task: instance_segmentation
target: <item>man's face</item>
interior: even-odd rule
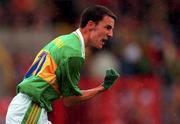
[[[113,36],[114,23],[115,23],[113,18],[108,16],[104,16],[104,17],[98,24],[94,24],[94,26],[91,32],[90,37],[90,45],[96,48],[101,49],[107,40]]]

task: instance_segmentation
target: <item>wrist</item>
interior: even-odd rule
[[[105,90],[109,89],[109,86],[105,83],[103,81],[102,86]]]
[[[104,91],[108,89],[106,88],[105,88],[103,84],[105,83],[103,83],[99,86],[101,87],[101,91]]]

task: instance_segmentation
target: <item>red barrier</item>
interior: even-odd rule
[[[117,82],[111,89],[92,99],[82,104],[75,106],[67,108],[63,107],[62,101],[58,100],[53,104],[54,111],[49,114],[50,120],[55,124],[112,124],[148,124],[146,123],[155,124],[160,124],[160,81],[156,78],[148,76],[144,77],[140,76],[141,77],[124,77],[117,81]],[[94,80],[87,78],[82,78],[79,86],[83,89],[91,88],[97,86],[99,81],[98,80]]]

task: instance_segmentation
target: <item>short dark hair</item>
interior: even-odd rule
[[[115,14],[110,10],[104,6],[100,5],[94,5],[96,6],[92,6],[87,8],[83,11],[81,15],[80,26],[82,28],[86,26],[88,22],[89,21],[91,20],[97,24],[98,24],[98,22],[102,20],[104,16],[109,16],[111,17],[116,21],[117,18]]]

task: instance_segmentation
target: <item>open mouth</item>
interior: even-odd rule
[[[108,39],[102,39],[103,46],[107,41]]]
[[[102,39],[101,41],[103,46],[105,44],[106,40]]]

